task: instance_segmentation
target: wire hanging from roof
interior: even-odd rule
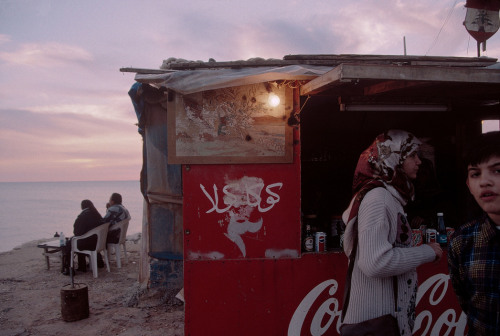
[[[435,46],[444,27],[446,25],[450,18],[453,12],[457,2],[457,0],[455,0],[452,6],[449,11],[447,16],[441,27],[432,44],[427,51],[425,55],[426,56],[427,56],[431,49]]]

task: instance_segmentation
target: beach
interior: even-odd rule
[[[88,287],[89,317],[73,322],[64,322],[61,312],[61,289],[71,283],[70,277],[60,273],[61,263],[57,256],[50,256],[50,269],[48,270],[41,249],[36,245],[48,239],[26,243],[10,251],[0,253],[0,336],[59,335],[109,335],[132,336],[177,336],[184,335],[184,303],[176,298],[168,298],[161,289],[149,289],[137,282],[140,242],[127,241],[128,262],[125,263],[122,256],[122,268],[117,268],[114,254],[110,259],[111,272],[107,272],[106,268],[99,268],[98,278],[94,278],[90,269],[83,273],[78,271],[74,278],[74,284],[84,284]]]

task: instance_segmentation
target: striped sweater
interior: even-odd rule
[[[397,276],[398,282],[398,311],[396,315],[400,327],[401,335],[410,335],[414,325],[417,284],[416,266],[435,260],[435,254],[432,248],[426,245],[410,248],[411,232],[403,207],[404,202],[399,194],[392,188],[385,189],[380,187],[372,190],[367,193],[361,203],[358,215],[358,248],[352,276],[350,300],[344,323],[356,323],[387,314],[394,314],[394,301],[392,276]],[[348,226],[345,233],[344,242],[344,250],[348,256],[352,247],[352,228]],[[351,206],[343,213],[343,218],[346,223]]]

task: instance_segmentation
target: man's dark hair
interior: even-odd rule
[[[492,156],[496,156],[500,157],[500,131],[491,131],[493,132],[484,133],[474,140],[468,148],[465,154],[464,159],[464,163],[466,166],[471,165],[477,165],[490,159]]]
[[[115,204],[122,204],[122,196],[118,193],[113,193],[110,198]]]

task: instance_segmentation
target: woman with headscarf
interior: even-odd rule
[[[417,278],[416,267],[422,264],[438,260],[442,257],[442,251],[438,243],[411,247],[411,228],[407,220],[404,207],[415,196],[411,180],[415,179],[421,162],[417,154],[421,142],[412,134],[399,130],[390,130],[378,136],[375,140],[360,156],[353,179],[353,198],[343,217],[346,227],[344,238],[344,251],[348,257],[353,251],[354,238],[357,234],[358,241],[350,284],[349,304],[342,323],[352,324],[361,322],[387,314],[391,314],[396,317],[401,335],[411,335],[414,323],[417,287]],[[395,288],[397,288],[397,309],[394,308]]]

